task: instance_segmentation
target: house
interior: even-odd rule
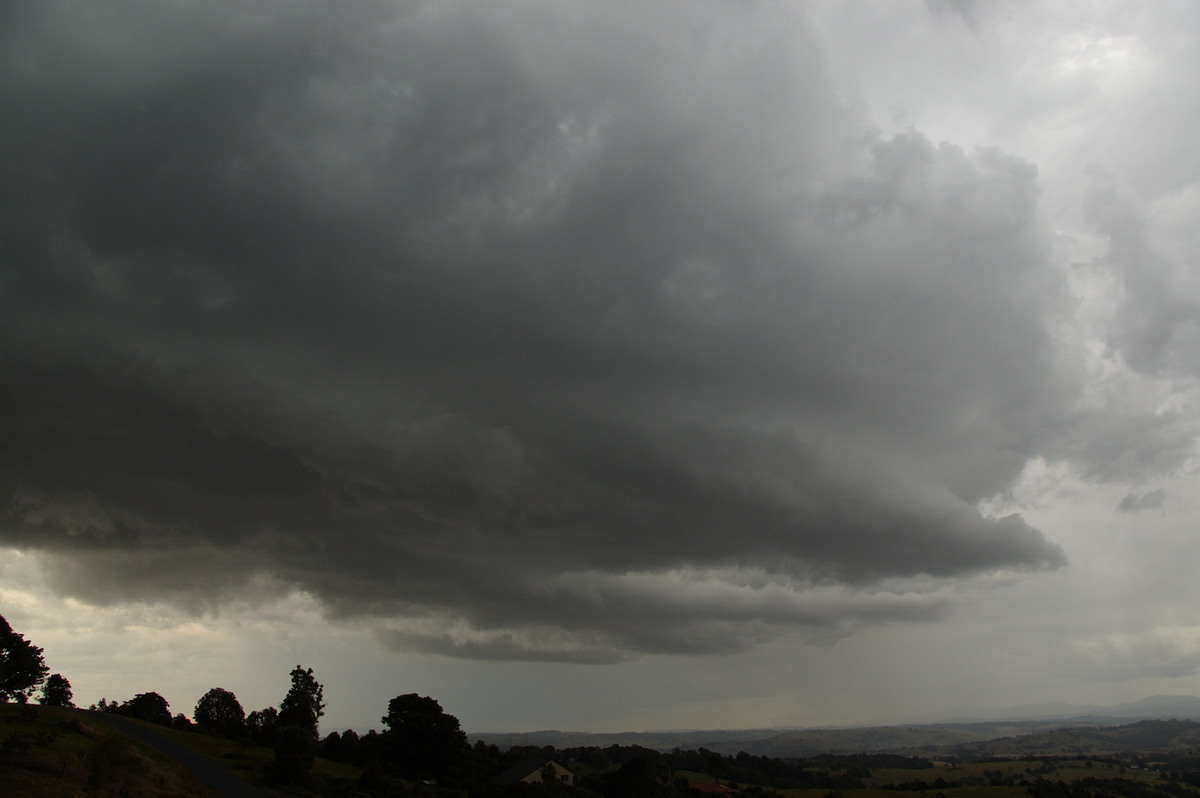
[[[541,759],[530,759],[513,766],[496,777],[495,783],[504,786],[524,784],[544,783],[548,781],[556,781],[568,786],[574,786],[574,773],[563,766],[551,760]]]

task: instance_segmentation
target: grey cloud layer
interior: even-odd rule
[[[1064,553],[1019,517],[981,518],[973,503],[1001,490],[1075,422],[1080,375],[1059,352],[1049,329],[1068,311],[1064,287],[1047,261],[1035,166],[996,149],[973,153],[911,133],[881,139],[824,70],[820,44],[800,14],[769,4],[608,4],[561,9],[549,4],[372,3],[334,12],[319,4],[109,4],[107,11],[44,1],[10,5],[4,27],[3,386],[0,541],[48,553],[62,588],[89,600],[158,599],[211,608],[262,572],[317,595],[334,614],[378,619],[396,645],[458,656],[608,661],[634,651],[729,651],[794,630],[838,636],[862,623],[938,617],[953,600],[929,585],[994,570],[1058,568]]]

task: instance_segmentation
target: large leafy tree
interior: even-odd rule
[[[193,714],[195,724],[205,731],[229,737],[239,737],[245,730],[245,711],[232,691],[216,687],[206,692],[198,701]]]
[[[324,714],[323,687],[315,678],[312,667],[305,669],[298,665],[291,671],[291,687],[279,707],[278,723],[280,727],[294,726],[302,729],[311,734],[315,740],[318,736],[319,718]]]
[[[273,745],[277,736],[279,727],[278,718],[278,710],[274,707],[268,707],[261,710],[252,711],[246,718],[246,726],[249,736],[260,745]]]
[[[319,718],[324,714],[323,687],[315,678],[312,668],[305,669],[298,665],[290,673],[291,687],[279,707],[274,745],[275,757],[268,774],[273,781],[286,784],[294,784],[304,779],[310,769],[317,753]]]
[[[159,694],[155,692],[139,693],[133,698],[121,704],[117,712],[120,714],[166,726],[171,726],[173,719],[169,709],[169,702]]]
[[[0,700],[15,700],[20,703],[27,703],[30,694],[45,680],[48,669],[44,661],[42,649],[25,640],[22,635],[14,631],[4,617],[0,615]]]
[[[443,779],[463,762],[470,749],[457,717],[446,713],[435,699],[413,693],[398,696],[389,702],[388,714],[381,719],[388,729],[383,736],[388,765],[405,778],[424,778]]]
[[[42,693],[39,703],[47,706],[74,707],[72,688],[69,681],[61,674],[55,673],[47,678],[42,688]]]

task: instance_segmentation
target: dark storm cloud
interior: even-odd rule
[[[983,518],[973,504],[1007,487],[1030,456],[1071,422],[1079,376],[1058,357],[1049,328],[1063,311],[1063,289],[1045,260],[1034,166],[995,149],[970,153],[912,132],[890,139],[876,136],[824,70],[819,44],[799,13],[775,4],[553,4],[363,3],[350,11],[318,4],[84,4],[10,3],[4,28],[3,361],[2,540],[49,553],[61,588],[95,602],[158,597],[196,608],[215,606],[261,573],[314,594],[336,616],[377,618],[397,646],[464,657],[611,661],[631,652],[726,652],[792,632],[837,638],[861,624],[940,617],[954,600],[929,581],[1062,565],[1063,552],[1019,517]]]

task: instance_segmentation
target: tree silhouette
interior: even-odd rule
[[[682,794],[674,782],[672,769],[664,761],[652,761],[639,756],[625,762],[614,771],[596,775],[589,780],[589,786],[607,798],[663,798]]]
[[[280,705],[278,716],[278,729],[275,739],[275,759],[268,771],[269,778],[278,783],[293,784],[303,779],[310,769],[317,752],[319,718],[324,714],[323,687],[316,679],[311,668],[305,669],[298,665],[291,671],[291,687]]]
[[[326,736],[319,744],[319,755],[323,758],[351,764],[358,764],[361,758],[361,748],[359,736],[354,730],[348,729],[340,733],[335,731]]]
[[[4,617],[0,615],[0,700],[14,700],[22,704],[27,702],[30,694],[41,684],[49,669],[44,662],[42,649],[25,640],[22,635],[14,631]]]
[[[319,718],[324,714],[323,687],[315,678],[312,668],[303,669],[298,664],[291,672],[291,687],[279,707],[278,723],[280,727],[294,726],[309,732],[314,739],[318,737]]]
[[[169,702],[157,692],[148,692],[139,694],[122,704],[117,711],[119,714],[166,726],[172,726],[172,716],[169,710]]]
[[[205,731],[229,737],[239,737],[245,730],[245,711],[233,693],[222,688],[216,687],[206,692],[198,701],[193,714],[195,724]]]
[[[42,687],[42,693],[39,703],[46,706],[69,707],[74,707],[73,698],[73,692],[69,681],[62,674],[55,673],[48,677]]]
[[[278,734],[279,725],[278,720],[278,710],[274,707],[268,707],[263,709],[250,712],[246,719],[246,728],[251,738],[260,745],[273,745]]]
[[[425,778],[442,779],[464,760],[469,751],[466,735],[461,731],[457,717],[444,712],[437,700],[412,693],[398,696],[389,702],[388,713],[381,721],[390,728],[383,734],[388,765],[407,778]]]

